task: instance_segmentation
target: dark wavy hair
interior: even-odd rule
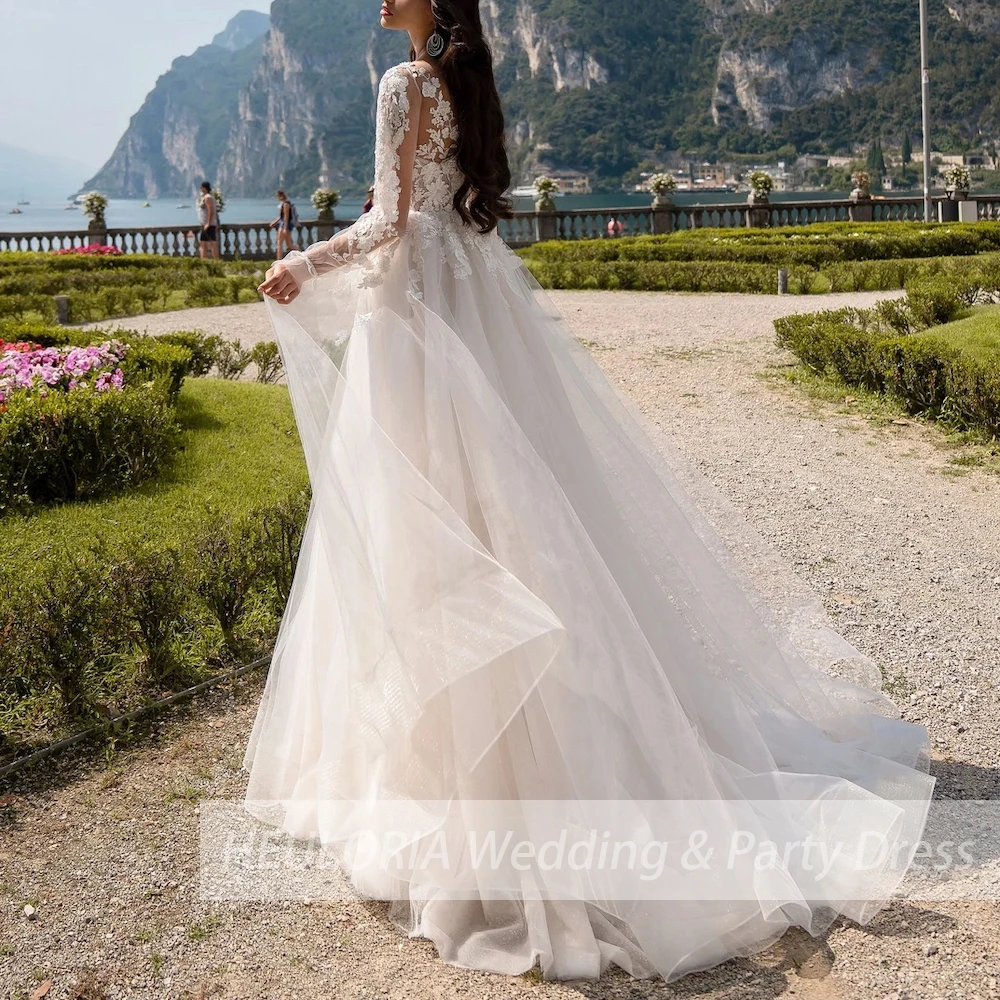
[[[492,51],[484,36],[479,9],[479,0],[430,0],[437,30],[445,39],[446,47],[438,62],[439,71],[448,89],[457,123],[458,135],[454,156],[466,180],[454,197],[454,206],[466,224],[477,226],[484,235],[497,227],[499,219],[511,217],[511,206],[506,196],[512,177],[507,153],[504,114],[494,75]]]

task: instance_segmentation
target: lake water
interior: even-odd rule
[[[190,199],[151,200],[149,208],[143,208],[143,201],[114,199],[109,202],[106,219],[111,228],[137,228],[183,224],[197,227],[198,219],[196,208]],[[0,232],[34,232],[79,231],[87,228],[87,220],[78,206],[67,212],[64,203],[33,203],[23,207],[20,215],[0,214]],[[607,208],[644,208],[650,205],[649,195],[618,193],[558,197],[558,208],[568,210]],[[269,222],[277,216],[276,202],[272,200],[233,199],[227,202],[222,218],[224,224]],[[734,203],[745,200],[745,195],[729,193],[677,193],[673,197],[677,205]],[[771,195],[774,204],[834,197],[841,198],[847,194],[823,192],[788,192]],[[350,220],[358,217],[362,207],[361,200],[344,200],[336,209],[337,217]],[[315,214],[307,198],[296,202],[302,219],[314,218]],[[517,199],[516,207],[521,210],[531,210],[532,199]],[[11,206],[0,206],[0,213],[5,213]]]

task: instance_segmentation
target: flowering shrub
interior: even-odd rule
[[[225,210],[226,201],[220,189],[216,188],[211,192],[216,206],[217,213],[220,214]]]
[[[14,391],[37,393],[44,399],[51,392],[69,392],[74,390],[91,388],[98,393],[113,390],[122,391],[124,375],[120,365],[127,351],[126,345],[110,340],[99,346],[75,347],[66,350],[47,348],[4,350],[0,355],[0,405],[5,404]]]
[[[667,173],[655,173],[649,179],[649,187],[651,192],[657,196],[661,196],[673,191],[676,189],[676,182],[673,176]]]
[[[9,352],[29,352],[37,350],[42,346],[40,345],[25,341],[17,342],[6,342],[0,337],[0,355]]]
[[[560,191],[560,186],[558,182],[553,179],[546,176],[540,176],[534,180],[534,189],[537,196],[542,199],[549,198]]]
[[[945,175],[946,184],[950,188],[967,192],[971,187],[971,176],[969,171],[966,167],[958,165],[953,165],[947,171]]]
[[[333,210],[340,200],[340,193],[333,189],[320,188],[315,191],[312,196],[312,203],[317,212],[321,213]]]
[[[0,351],[0,515],[45,503],[79,500],[110,494],[154,476],[177,450],[181,433],[172,408],[192,362],[191,350],[137,334],[96,344],[89,343],[90,332],[25,325],[15,346],[29,348]],[[16,336],[20,332],[13,323],[0,324],[0,333]],[[49,345],[39,347],[28,339]]]
[[[112,245],[93,244],[85,246],[64,248],[51,252],[55,256],[62,256],[78,254],[93,256],[120,256],[124,253],[117,247]]]
[[[770,174],[764,171],[753,171],[749,177],[749,183],[753,194],[758,197],[766,197],[773,190],[774,182]]]
[[[84,196],[83,203],[83,213],[94,222],[103,222],[108,203],[108,199],[103,195],[96,191],[91,191]]]

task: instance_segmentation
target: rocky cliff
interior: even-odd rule
[[[130,125],[107,164],[83,188],[97,189],[118,197],[166,197],[191,194],[206,177],[212,181],[227,143],[241,93],[261,59],[263,40],[270,26],[268,16],[248,10],[237,15],[212,43],[198,49],[194,54],[176,59],[168,72],[161,77]]]
[[[877,5],[844,0],[497,0],[482,0],[481,7],[508,115],[516,172],[528,177],[541,165],[582,167],[606,186],[615,186],[641,163],[671,149],[717,152],[766,150],[789,144],[802,151],[836,151],[878,136],[889,141],[920,132],[917,5],[910,0],[883,0]],[[175,80],[188,66],[180,59],[146,102],[108,167],[94,181],[114,193],[156,194],[189,189],[193,177],[215,173],[230,196],[267,195],[278,184],[304,195],[320,182],[359,192],[371,179],[374,99],[379,77],[386,67],[406,57],[406,37],[379,29],[369,6],[353,0],[275,0],[268,36],[232,53],[221,42],[189,57],[231,66],[216,102],[196,101]],[[1000,133],[1000,103],[993,83],[1000,75],[1000,0],[930,0],[935,145],[957,147]],[[208,120],[205,104],[228,110]]]

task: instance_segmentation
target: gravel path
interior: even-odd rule
[[[376,904],[209,904],[198,900],[198,800],[241,797],[240,762],[263,682],[258,676],[202,698],[192,707],[163,720],[152,739],[111,759],[75,755],[38,770],[0,811],[0,996],[22,997],[51,979],[50,997],[394,998],[703,998],[711,1000],[768,1000],[785,994],[807,1000],[983,1000],[1000,997],[1000,906],[992,902],[896,903],[864,929],[841,921],[824,942],[789,933],[771,952],[666,986],[610,975],[597,984],[547,984],[474,974],[442,964],[427,943],[402,940]],[[822,596],[844,635],[881,664],[907,717],[930,727],[940,797],[1000,798],[996,689],[1000,659],[1000,479],[981,470],[949,464],[950,451],[939,433],[921,422],[873,423],[852,405],[819,402],[771,377],[792,359],[772,345],[774,316],[874,300],[862,295],[796,298],[565,292],[552,295],[576,334],[588,343],[602,367]],[[126,327],[158,331],[199,328],[252,343],[271,336],[261,305],[160,314],[122,322]],[[32,920],[23,915],[26,902],[38,910]]]

